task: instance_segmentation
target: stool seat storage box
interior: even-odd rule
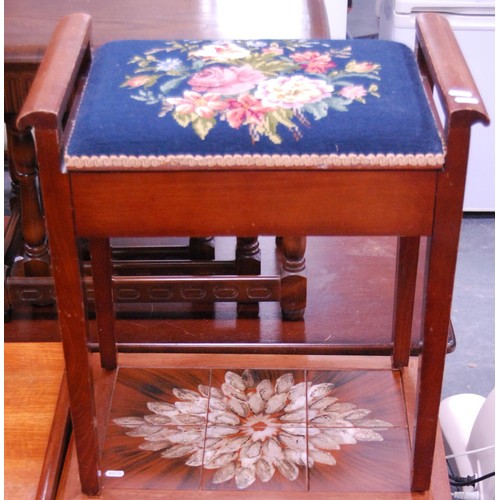
[[[319,40],[152,41],[113,41],[97,49],[66,152],[65,163],[69,169],[225,168],[238,167],[334,168],[363,164],[386,167],[412,165],[435,167],[444,164],[443,146],[423,90],[413,54],[408,48],[398,43],[358,40],[341,41]]]

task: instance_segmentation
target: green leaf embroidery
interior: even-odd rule
[[[148,88],[151,87],[156,84],[156,83],[159,78],[159,76],[157,75],[151,75],[146,81],[143,85],[144,88]]]
[[[163,95],[167,95],[170,91],[177,87],[180,83],[184,81],[186,77],[180,77],[182,78],[178,78],[172,79],[164,83],[160,86],[159,90]]]
[[[311,114],[312,114],[315,120],[319,120],[327,116],[329,108],[328,102],[324,101],[319,101],[321,102],[307,104],[303,106],[302,110]]]
[[[290,109],[278,108],[271,113],[274,118],[275,118],[277,122],[285,126],[290,129],[296,128],[297,126],[292,120],[294,115],[293,110]]]
[[[262,129],[262,135],[266,135],[273,143],[277,144],[281,144],[282,140],[277,131],[278,120],[276,118],[273,113],[268,113],[266,115]]]
[[[348,111],[348,107],[352,102],[353,101],[342,97],[338,97],[332,96],[334,97],[329,98],[324,101],[329,107],[329,108],[342,112],[346,112]]]
[[[210,130],[214,127],[216,123],[215,119],[207,119],[199,117],[192,121],[192,126],[194,130],[201,139],[204,140]]]
[[[146,92],[142,90],[135,95],[131,95],[130,97],[135,100],[142,101],[149,105],[155,104],[161,101],[160,100],[160,99],[154,95],[152,91],[148,91]]]
[[[246,64],[268,76],[273,76],[296,70],[299,66],[292,61],[286,58],[280,59],[276,59],[276,56],[272,54],[254,54],[240,61]]]
[[[192,122],[194,117],[196,117],[196,115],[192,114],[184,114],[176,112],[173,112],[172,115],[178,124],[185,128],[186,127]]]
[[[201,70],[208,65],[202,60],[194,60],[191,66],[194,72],[197,72]]]

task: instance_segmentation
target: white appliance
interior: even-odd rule
[[[439,413],[439,419],[448,459],[452,465],[453,472],[461,477],[475,476],[475,478],[481,478],[495,471],[495,390],[493,389],[487,398],[474,394],[460,394],[449,397],[441,402]],[[495,477],[490,477],[473,485],[462,487],[459,492],[452,495],[453,498],[462,498],[474,500],[495,500]]]
[[[330,37],[333,39],[345,39],[346,37],[347,14],[348,8],[348,0],[326,0],[324,5],[327,14],[330,32]]]
[[[469,165],[464,204],[464,211],[478,211],[493,212],[495,208],[494,174],[495,156],[495,148],[494,131],[495,127],[494,106],[495,94],[494,90],[495,64],[494,52],[495,40],[495,0],[379,0],[377,5],[379,17],[379,38],[401,42],[413,49],[415,45],[415,19],[417,14],[423,12],[438,12],[448,19],[477,85],[491,120],[489,127],[477,124],[472,127],[471,147],[469,157]]]

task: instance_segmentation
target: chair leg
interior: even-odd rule
[[[393,330],[393,342],[392,365],[394,369],[398,369],[408,365],[410,353],[412,328],[415,296],[420,239],[419,237],[399,237],[398,240],[394,307]]]
[[[293,321],[302,320],[305,312],[307,291],[307,280],[305,274],[305,263],[306,237],[282,237],[281,240],[283,252],[283,259],[281,275],[281,307],[282,315],[285,320]]]
[[[116,343],[114,329],[114,305],[112,293],[112,261],[110,244],[109,239],[105,238],[89,240],[95,301],[97,329],[98,330],[99,348],[102,367],[109,370],[115,369],[117,365]]]
[[[256,237],[238,237],[237,242],[235,260],[237,275],[259,275],[261,272],[261,255],[258,238]],[[257,315],[259,310],[259,302],[239,302],[237,305],[238,317],[253,317]]]

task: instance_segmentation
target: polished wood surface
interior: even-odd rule
[[[259,226],[261,235],[301,234],[307,228],[310,236],[331,234],[344,235],[398,235],[404,226],[405,236],[429,235],[432,227],[433,186],[437,174],[433,171],[402,171],[378,173],[368,170],[358,175],[348,171],[281,171],[263,171],[168,172],[168,176],[161,172],[130,173],[126,172],[106,173],[72,172],[73,196],[80,209],[75,215],[77,230],[83,236],[122,236],[131,232],[145,236],[156,236],[164,230],[184,237],[190,229],[203,236],[212,229],[216,235],[249,234]],[[147,221],[133,216],[146,204],[153,213],[169,213],[170,217]],[[101,207],[102,200],[110,191],[113,185],[114,204],[106,209],[98,221],[89,216]],[[171,202],[168,212],[161,206],[163,198],[152,199],[148,194],[154,188],[160,188]],[[402,193],[399,187],[404,184],[413,185],[412,191]],[[183,219],[189,211],[193,216],[188,229]],[[198,210],[193,210],[192,199],[199,200]],[[120,223],[124,218],[128,220],[128,227],[124,228]],[[305,209],[311,198],[316,202]],[[228,186],[223,192],[219,186]],[[140,183],[134,181],[140,175]]]
[[[97,239],[130,232],[137,236],[147,236],[162,230],[168,235],[184,234],[193,235],[227,234],[228,226],[243,235],[253,227],[256,234],[397,235],[401,238],[429,236],[424,290],[423,345],[414,431],[412,436],[411,491],[429,490],[438,422],[438,409],[450,314],[454,272],[462,207],[470,128],[475,121],[489,121],[449,26],[442,17],[434,15],[419,15],[419,62],[426,67],[424,72],[441,92],[445,109],[444,138],[447,149],[446,165],[438,171],[424,171],[414,166],[387,171],[362,164],[353,169],[316,171],[306,167],[289,172],[286,180],[279,169],[250,172],[234,169],[211,172],[220,182],[219,189],[227,200],[236,201],[238,191],[244,200],[249,200],[248,175],[252,175],[254,185],[268,195],[267,182],[281,180],[286,194],[302,194],[286,203],[277,193],[277,209],[269,219],[269,206],[257,190],[250,211],[252,226],[241,209],[224,213],[219,203],[200,203],[197,195],[204,199],[200,184],[204,186],[208,172],[189,171],[137,174],[102,172],[99,184],[110,188],[92,197],[98,202],[90,204],[80,196],[83,179],[90,174],[60,170],[64,141],[61,105],[65,108],[70,94],[62,84],[50,85],[62,64],[65,69],[66,84],[71,87],[78,72],[77,63],[82,53],[88,50],[89,16],[79,15],[65,18],[58,29],[39,73],[39,79],[17,122],[20,128],[35,126],[42,190],[44,196],[48,231],[51,238],[54,275],[58,297],[59,319],[66,361],[68,384],[79,470],[83,491],[88,494],[98,494],[104,480],[98,473],[102,466],[99,450],[104,438],[96,425],[95,414],[103,411],[101,392],[94,398],[92,373],[87,346],[87,322],[76,237],[82,234]],[[132,188],[141,176],[149,180],[148,187],[160,190],[162,203],[143,213],[142,226],[132,223],[128,217],[116,217],[117,212],[127,213],[128,201],[120,193],[124,187]],[[467,87],[478,98],[476,104],[458,104],[448,90]],[[168,183],[152,183],[161,177],[174,182],[181,195],[169,197],[162,190]],[[112,278],[108,267],[100,266],[96,270],[103,273],[104,293],[111,294]],[[413,297],[398,290],[396,303],[407,315],[411,309],[405,302]],[[320,212],[316,209],[318,199],[342,214]],[[415,265],[414,252],[399,252],[398,257],[411,256],[404,264]],[[375,213],[368,218],[375,225],[371,233],[363,219],[371,210]],[[161,226],[158,221],[157,213],[174,216]],[[112,225],[103,223],[103,206],[111,215]],[[451,59],[460,67],[459,71],[452,70],[443,62]],[[368,180],[379,189],[374,195],[368,192]],[[415,179],[420,179],[423,183],[415,199]],[[406,343],[407,332],[395,331],[394,338],[404,337]],[[366,369],[371,361],[368,357],[359,368]],[[113,379],[113,371],[108,371],[105,379]],[[359,194],[348,186],[360,186]],[[406,213],[394,215],[395,208]],[[430,98],[432,88],[425,86]],[[341,212],[344,204],[351,210]],[[400,372],[403,379],[406,369]]]
[[[295,352],[345,352],[363,354],[375,353],[389,355],[392,350],[391,327],[394,290],[397,237],[309,237],[306,252],[308,285],[308,305],[302,322],[282,322],[278,302],[260,302],[258,310],[246,316],[238,314],[238,306],[233,303],[202,304],[167,304],[160,301],[148,304],[116,304],[117,317],[115,327],[119,349],[182,351],[200,352],[229,350],[236,351],[288,353]],[[37,338],[51,341],[60,339],[57,322],[50,308],[29,308],[14,310],[11,322],[5,324],[4,338],[9,341],[29,341]],[[425,241],[421,245],[416,304],[412,328],[411,354],[415,355],[419,352],[421,339],[422,284],[423,258],[425,254]],[[263,275],[275,275],[280,264],[273,237],[260,237]],[[216,237],[215,242],[217,260],[225,260],[234,253],[234,238]],[[95,322],[91,321],[89,326],[91,346],[97,348],[97,335]],[[449,349],[454,349],[454,339],[450,337]],[[34,318],[44,319],[37,322],[29,321]],[[209,321],[211,334],[206,334]]]
[[[276,38],[329,38],[328,22],[323,0],[243,0],[236,3],[231,0],[187,0],[180,2],[173,0],[147,0],[139,3],[133,0],[127,0],[116,3],[112,0],[58,0],[45,4],[31,0],[6,0],[4,8],[5,113],[16,113],[20,110],[48,44],[52,33],[60,19],[66,15],[78,12],[90,14],[94,18],[93,33],[93,44],[100,45],[111,40],[124,39],[167,39]]]
[[[60,342],[52,343],[4,343],[4,445],[5,451],[4,460],[4,494],[6,499],[49,499],[58,478],[58,462],[61,454],[57,451],[63,445],[64,423],[68,416],[67,403],[57,406],[64,370],[63,352]],[[38,485],[44,464],[48,444],[52,447],[51,457],[47,462],[44,478],[43,495],[37,496]],[[54,415],[61,409],[63,414],[58,418],[58,429],[63,432],[58,437],[54,432],[52,445],[49,441]]]
[[[403,379],[393,373],[388,358],[372,357],[367,361],[365,357],[322,356],[206,355],[120,354],[120,369],[112,374],[101,369],[98,358],[94,360],[94,373],[101,404],[108,407],[114,401],[109,413],[101,408],[98,414],[99,426],[105,426],[108,421],[132,410],[140,413],[143,402],[156,393],[134,393],[135,386],[152,392],[162,373],[174,376],[176,381],[197,379],[204,368],[211,368],[216,373],[229,366],[236,370],[250,366],[256,369],[292,370],[299,375],[310,368],[317,376],[333,370],[346,376],[337,378],[340,398],[357,397],[367,405],[376,404],[376,394],[366,392],[370,384],[363,384],[364,377],[379,377],[379,385],[384,387],[383,404],[372,412],[372,418],[393,419],[395,426],[405,429],[408,423],[413,426],[418,365],[417,357],[411,360]],[[383,442],[373,443],[379,463],[369,460],[366,451],[352,463],[350,458],[362,444],[347,446],[336,452],[337,463],[328,474],[311,474],[307,480],[314,491],[298,491],[285,483],[287,498],[297,499],[311,496],[322,499],[392,499],[396,500],[425,499],[442,500],[450,496],[446,465],[441,438],[438,434],[431,486],[427,493],[391,492],[386,483],[400,480],[409,482],[409,472],[402,461],[394,465],[389,478],[384,474],[374,476],[370,467],[384,466],[387,460],[394,460],[398,453],[404,452],[400,443],[394,451],[395,455],[383,458]],[[190,474],[177,489],[173,485],[181,470],[172,470],[172,474],[154,477],[155,466],[144,467],[146,457],[154,461],[154,453],[143,453],[144,459],[130,463],[132,467],[138,467],[135,474],[130,469],[130,479],[126,485],[123,479],[106,478],[100,498],[115,499],[139,497],[147,499],[162,498],[170,494],[178,498],[192,498],[194,491],[201,498],[277,498],[272,484],[262,483],[253,490],[237,491],[232,487],[229,491],[209,489],[206,477],[202,489],[190,488],[197,475]],[[107,465],[123,468],[135,452],[127,447],[132,443],[140,443],[140,439],[121,436],[118,449],[112,451],[114,440],[120,432],[116,424],[110,424],[105,444]],[[71,446],[65,465],[57,499],[87,498],[80,491],[76,456]],[[406,409],[396,400],[391,400],[392,391],[403,388],[406,394]],[[361,465],[365,483],[349,480],[349,473]],[[387,447],[392,448],[395,429],[387,435]],[[160,459],[161,470],[171,469],[166,459]],[[350,379],[358,389],[347,391]],[[361,365],[370,371],[363,373],[355,370]],[[197,375],[190,375],[190,368],[197,366]],[[319,465],[319,471],[329,472],[328,467]],[[136,486],[142,481],[148,482],[146,487]],[[344,385],[339,382],[343,379],[348,382]],[[168,369],[175,365],[175,370]]]
[[[33,63],[40,62],[51,35],[60,19],[66,15],[78,12],[90,14],[94,18],[93,39],[96,45],[117,39],[190,39],[287,38],[319,38],[328,36],[328,21],[322,0],[241,0],[236,3],[230,0],[145,0],[139,3],[133,0],[115,1],[87,0],[56,0],[46,4],[30,0],[7,0],[4,7],[5,23],[5,63]]]
[[[470,71],[462,71],[467,65],[454,36],[449,36],[439,43],[435,43],[435,34],[447,29],[449,25],[442,16],[421,16],[417,26],[417,35],[420,42],[417,54],[418,60],[422,66],[424,61],[433,61],[426,64],[431,80],[437,88],[445,110],[449,114],[445,124],[448,148],[446,163],[446,174],[438,176],[433,235],[429,242],[429,255],[426,270],[427,275],[426,298],[426,313],[424,317],[424,327],[425,337],[422,356],[421,390],[442,385],[446,347],[444,342],[433,332],[444,331],[449,323],[451,312],[451,304],[460,228],[460,224],[467,169],[468,147],[470,143],[470,124],[477,120],[488,123],[487,114],[483,106],[479,109],[472,105],[463,109],[460,103],[447,89],[469,88],[473,96],[480,96]],[[419,485],[424,485],[431,466],[423,459],[426,453],[424,443],[435,439],[435,433],[427,423],[438,418],[440,400],[438,392],[424,404],[419,405],[417,413],[417,433],[422,438],[415,441],[415,457],[420,457],[422,467],[414,468],[413,487],[417,489]],[[453,64],[448,72],[442,70],[449,54],[453,54]]]

